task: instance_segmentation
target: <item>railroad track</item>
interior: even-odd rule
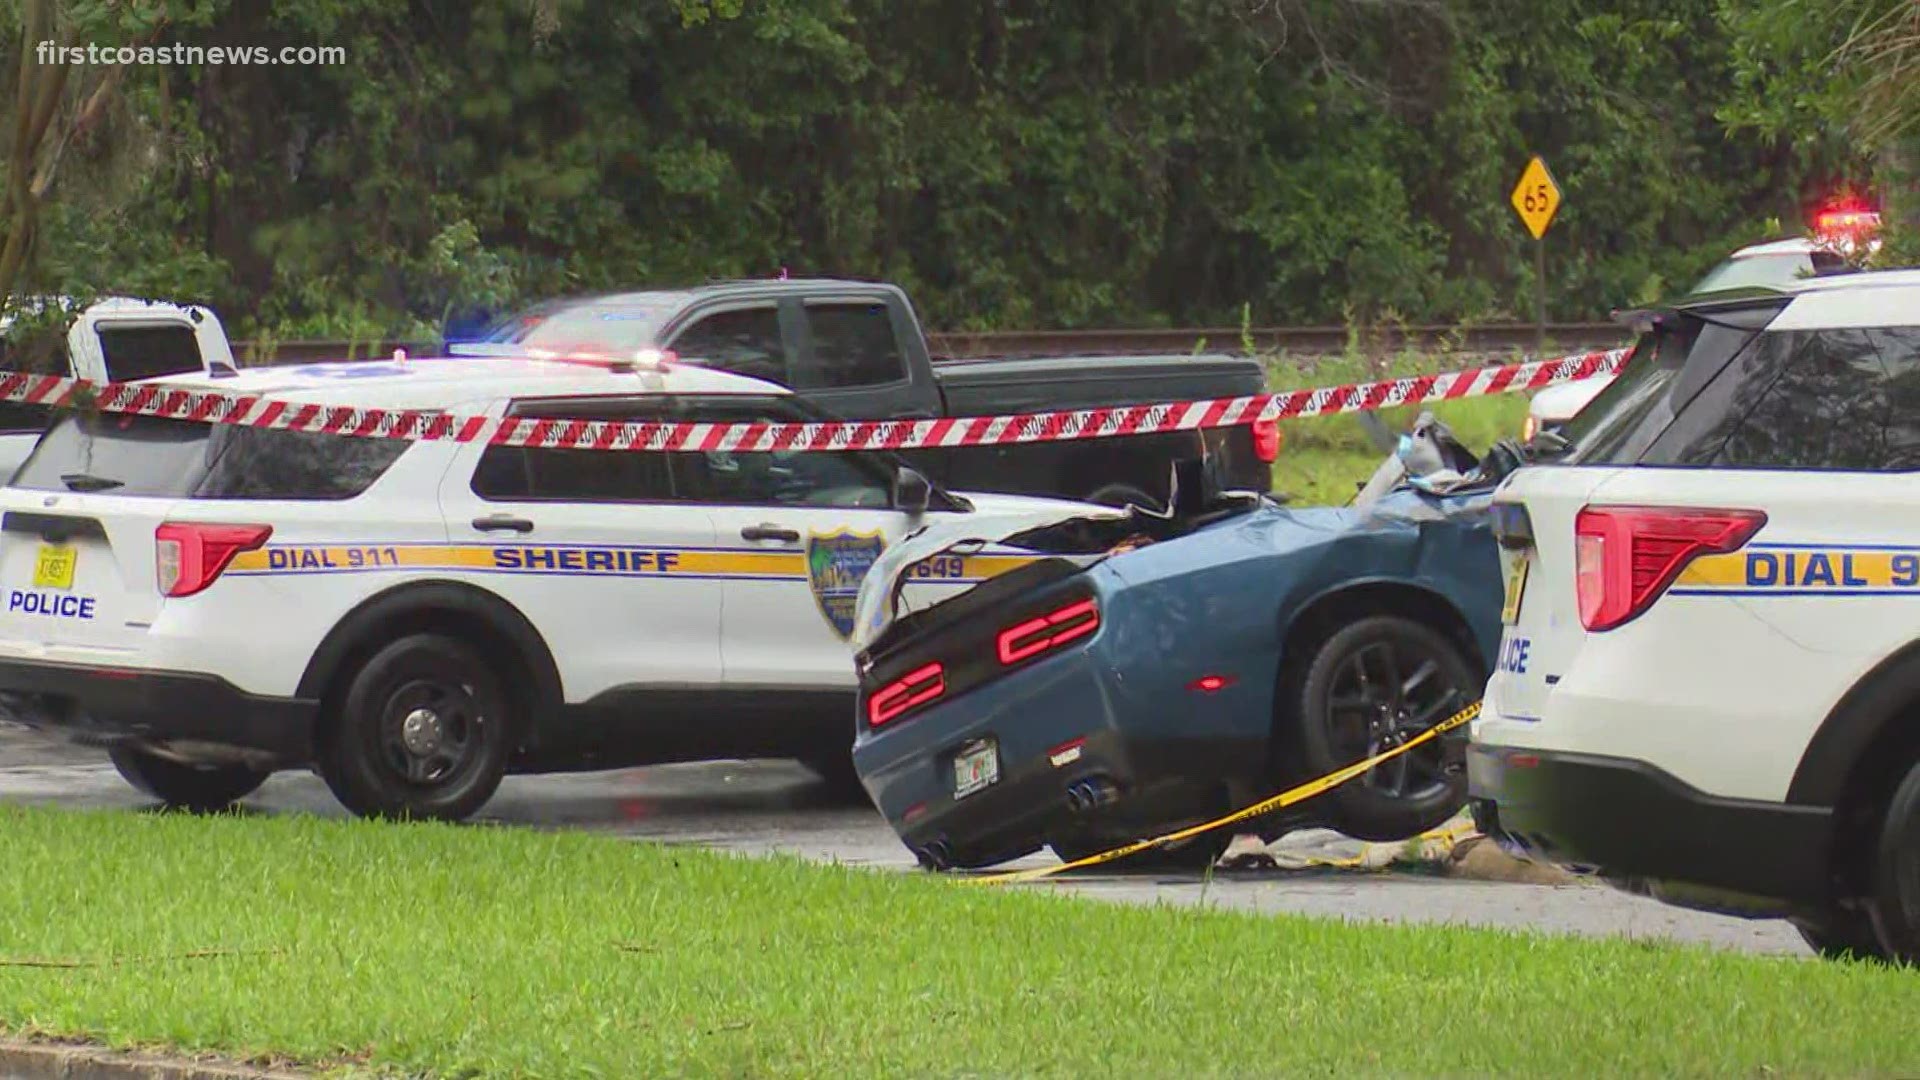
[[[1238,352],[1243,346],[1243,332],[1239,327],[1142,329],[934,332],[928,342],[935,355],[952,359],[1120,354],[1183,354],[1195,352]],[[1494,354],[1532,351],[1536,330],[1531,324],[1500,324],[1471,327],[1411,326],[1357,330],[1343,326],[1259,327],[1244,332],[1256,350],[1318,357],[1345,351],[1351,342],[1367,355],[1384,355],[1411,349],[1451,354]],[[397,347],[413,355],[432,354],[439,346],[431,342],[349,342],[338,339],[276,342],[233,341],[234,355],[247,364],[284,364],[333,359],[390,356]],[[1625,344],[1628,334],[1615,323],[1550,323],[1546,329],[1548,350],[1570,352]]]

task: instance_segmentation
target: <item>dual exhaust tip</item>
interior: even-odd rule
[[[1075,782],[1067,787],[1064,797],[1068,811],[1075,816],[1086,816],[1112,805],[1121,795],[1121,788],[1111,778],[1095,775]],[[949,843],[944,837],[929,841],[913,851],[920,868],[928,871],[939,872],[953,868],[953,853]]]
[[[1065,796],[1066,807],[1071,814],[1082,816],[1094,813],[1117,801],[1121,790],[1112,780],[1103,776],[1094,776],[1077,781],[1066,789]]]
[[[932,872],[942,872],[952,867],[952,852],[946,840],[937,838],[914,852],[921,869]]]

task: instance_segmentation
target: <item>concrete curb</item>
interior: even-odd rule
[[[201,1060],[155,1054],[122,1052],[81,1044],[0,1040],[0,1076],[16,1080],[307,1080],[315,1073],[289,1071],[281,1067],[256,1067],[209,1059]]]

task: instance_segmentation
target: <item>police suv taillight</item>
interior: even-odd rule
[[[1761,511],[1630,506],[1582,508],[1575,520],[1576,593],[1581,624],[1589,631],[1606,631],[1627,623],[1648,609],[1690,562],[1703,555],[1728,553],[1740,549],[1768,520]]]
[[[239,553],[263,547],[273,532],[270,525],[167,522],[156,527],[156,583],[163,596],[186,597],[206,589],[224,572]]]

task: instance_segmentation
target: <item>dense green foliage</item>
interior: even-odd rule
[[[345,46],[345,66],[157,66],[129,70],[107,119],[73,137],[48,200],[27,288],[124,291],[213,302],[238,332],[288,337],[419,332],[451,312],[575,290],[787,271],[892,278],[915,291],[931,323],[951,327],[1237,322],[1244,308],[1255,322],[1482,319],[1531,313],[1532,250],[1506,199],[1529,151],[1545,154],[1568,198],[1547,241],[1554,317],[1587,318],[1689,281],[1733,247],[1798,227],[1808,203],[1852,168],[1822,127],[1784,135],[1727,119],[1751,101],[1754,58],[1733,0],[1614,0],[1572,5],[1506,0],[706,0],[154,0],[138,18],[108,0],[63,0],[65,25],[78,41]],[[18,17],[0,9],[0,65],[20,57]]]
[[[1893,266],[1920,263],[1920,78],[1920,6],[1909,0],[1722,0],[1723,16],[1736,44],[1734,61],[1735,93],[1719,114],[1734,130],[1795,142],[1818,153],[1822,146],[1842,145],[1873,160],[1863,199],[1880,207],[1888,223],[1887,245],[1877,261]]]

